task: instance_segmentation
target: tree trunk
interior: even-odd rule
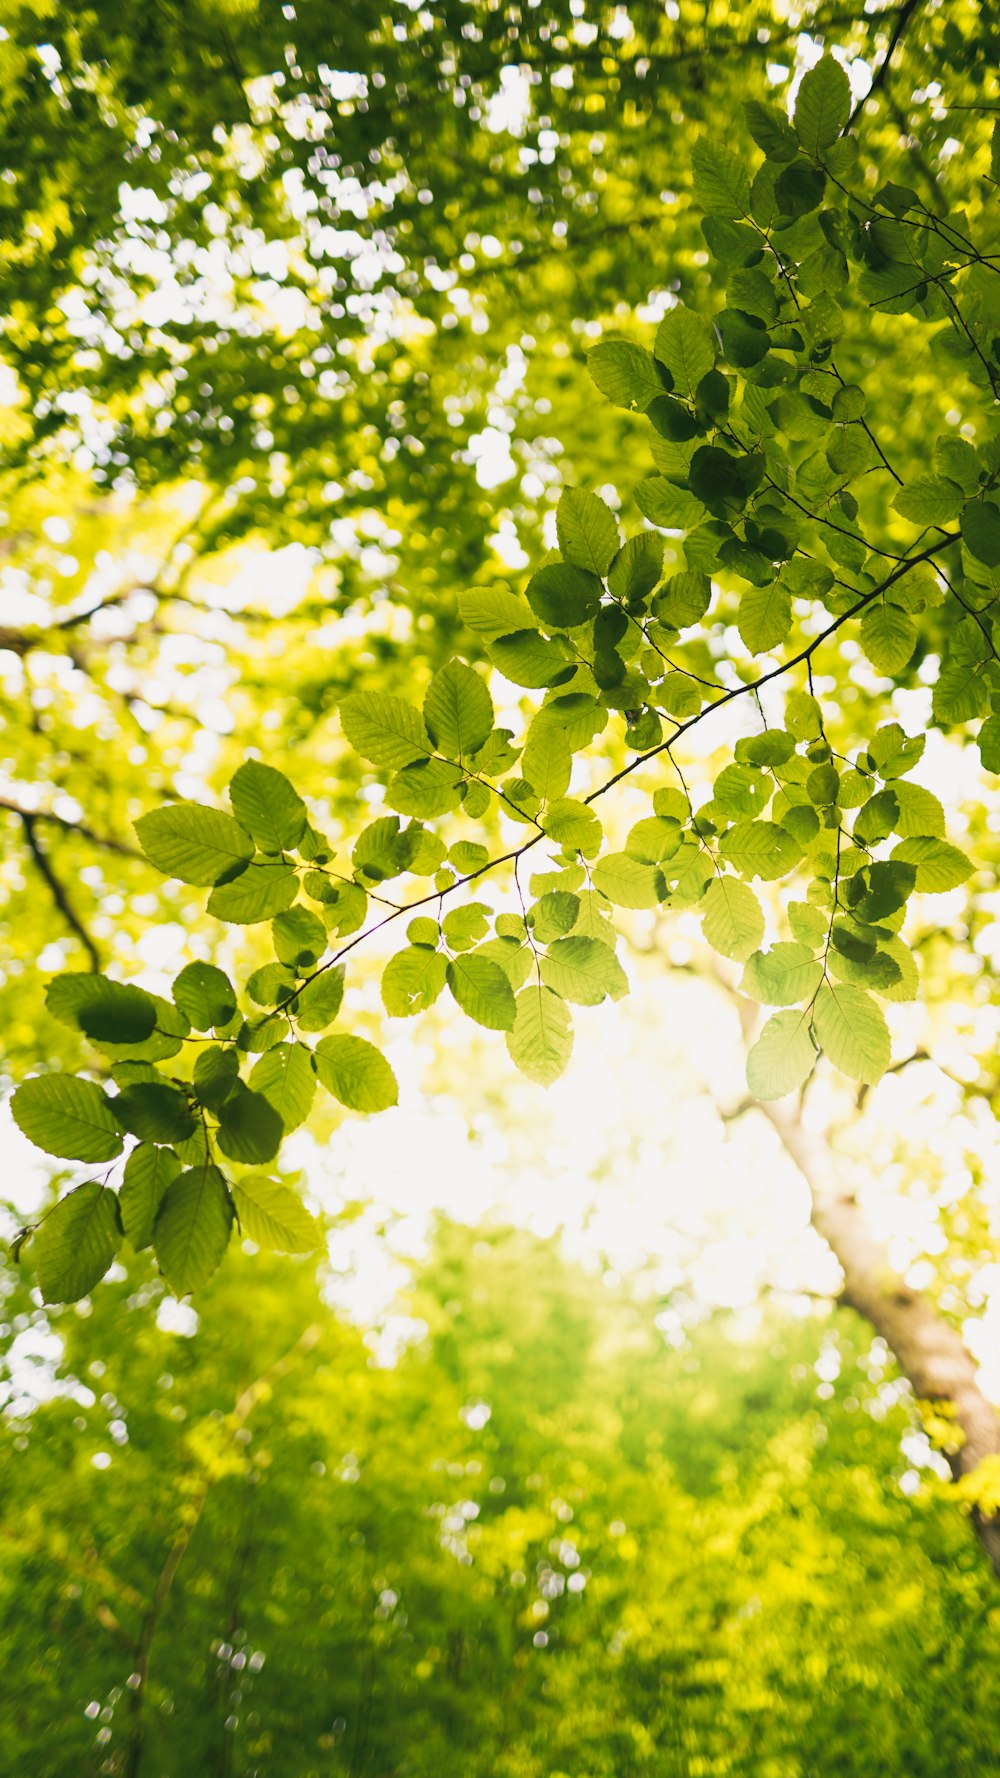
[[[946,1454],[955,1480],[970,1475],[984,1458],[1000,1455],[1000,1417],[978,1384],[976,1366],[957,1332],[926,1297],[912,1288],[892,1269],[886,1253],[874,1238],[853,1192],[839,1185],[828,1144],[806,1128],[798,1115],[774,1104],[754,1101],[754,1107],[768,1119],[810,1190],[812,1224],[831,1249],[843,1269],[845,1284],[841,1299],[858,1311],[887,1343],[918,1399],[945,1405],[960,1435],[955,1448]],[[973,1510],[973,1524],[996,1575],[1000,1579],[1000,1519]]]

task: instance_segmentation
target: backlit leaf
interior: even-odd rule
[[[176,1295],[183,1296],[205,1284],[218,1267],[229,1241],[233,1212],[222,1175],[215,1166],[205,1165],[185,1171],[167,1187],[153,1227],[153,1245],[160,1268]]]
[[[545,986],[532,985],[523,989],[517,997],[515,1022],[506,1039],[511,1058],[520,1071],[529,1079],[545,1086],[552,1084],[565,1071],[572,1049],[573,1037],[571,1016],[563,1000]]]
[[[460,660],[453,659],[438,671],[431,682],[424,703],[424,720],[427,731],[436,747],[451,760],[466,759],[480,748],[492,730],[494,713],[490,694],[482,677]]]
[[[398,1090],[393,1071],[383,1055],[370,1042],[352,1035],[324,1037],[317,1045],[315,1052],[317,1073],[322,1085],[347,1107],[360,1112],[373,1113],[397,1104]]]
[[[36,1268],[43,1300],[47,1303],[73,1302],[88,1294],[106,1273],[121,1243],[121,1228],[116,1195],[97,1181],[88,1181],[66,1195],[47,1215],[32,1238],[30,1251]]]
[[[565,489],[557,506],[557,531],[560,549],[566,561],[601,576],[606,575],[619,546],[618,526],[614,516],[603,500],[591,493],[581,489]]]
[[[257,1245],[265,1249],[290,1254],[303,1254],[315,1251],[321,1244],[322,1232],[319,1224],[290,1188],[259,1173],[250,1173],[233,1182],[232,1195],[242,1229]]]
[[[11,1109],[14,1120],[24,1135],[47,1153],[58,1157],[93,1162],[109,1161],[120,1153],[123,1146],[120,1123],[111,1100],[95,1083],[66,1074],[47,1074],[33,1077],[22,1084],[12,1096]]]
[[[765,928],[764,916],[756,897],[748,885],[734,876],[724,875],[713,879],[701,904],[704,937],[714,950],[735,961],[745,961],[760,944]]]
[[[176,802],[151,811],[135,822],[135,830],[144,854],[164,875],[197,885],[214,885],[236,874],[253,855],[255,845],[246,830],[231,816],[217,810],[190,802]]]
[[[806,1012],[797,1009],[776,1013],[764,1026],[759,1037],[747,1056],[747,1086],[758,1099],[771,1100],[783,1097],[801,1087],[812,1072],[816,1059],[816,1051],[809,1030],[809,1019]]]
[[[272,766],[252,760],[241,765],[230,783],[229,794],[235,816],[264,853],[278,853],[295,847],[303,835],[308,818],[306,806],[286,777]]]
[[[511,1031],[515,1017],[515,1000],[508,979],[497,963],[476,955],[459,955],[447,964],[446,977],[451,993],[463,1011],[476,1022],[489,1029]]]
[[[865,991],[853,985],[830,984],[820,988],[814,1011],[814,1026],[817,1039],[823,1051],[839,1069],[853,1079],[866,1084],[873,1084],[881,1078],[889,1064],[891,1051],[889,1034],[882,1011]]]

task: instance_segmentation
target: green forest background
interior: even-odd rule
[[[618,975],[578,994],[578,1048],[549,1103],[511,1067],[498,1020],[432,1006],[412,1025],[379,981],[380,949],[359,956],[354,1029],[385,1046],[401,1085],[386,1137],[320,1095],[279,1176],[310,1213],[282,1244],[238,1238],[208,1283],[175,1296],[148,1245],[131,1238],[89,1293],[40,1289],[27,1230],[85,1175],[48,1161],[4,1113],[1,1137],[0,1766],[14,1778],[977,1778],[1000,1769],[998,14],[978,0],[912,0],[888,8],[692,0],[0,0],[0,1041],[4,1084],[79,1072],[124,1086],[55,1012],[46,985],[60,971],[168,990],[181,965],[212,962],[241,980],[274,958],[256,928],[213,921],[185,880],[163,881],[136,843],[135,822],[170,797],[215,803],[249,754],[293,777],[308,806],[348,846],[379,802],[370,772],[335,713],[348,693],[418,697],[456,652],[480,669],[501,666],[489,624],[469,622],[469,591],[516,592],[557,540],[556,502],[569,485],[594,488],[633,530],[651,515],[632,494],[651,466],[634,388],[610,400],[586,353],[610,339],[648,346],[676,304],[713,315],[738,277],[742,303],[773,301],[741,261],[740,223],[712,213],[705,152],[784,166],[802,74],[822,64],[843,113],[821,145],[827,245],[805,239],[819,198],[806,193],[786,235],[815,317],[835,336],[845,400],[821,421],[800,395],[775,419],[801,493],[803,463],[833,411],[835,495],[812,466],[812,493],[850,542],[906,567],[954,547],[959,569],[924,577],[896,631],[806,652],[796,686],[823,701],[809,763],[848,762],[878,726],[929,736],[923,768],[899,806],[957,842],[957,872],[917,880],[904,946],[890,906],[892,1064],[820,1065],[806,1096],[746,1101],[745,1051],[756,1035],[731,963],[751,950],[716,945],[678,889],[679,912],[639,899],[586,897],[602,945],[614,906],[635,996],[616,1006]],[[726,604],[745,558],[722,558],[723,607],[684,633],[664,708],[682,722],[694,686],[779,645],[755,608]],[[917,206],[970,255],[920,264],[918,282],[891,255],[901,219]],[[616,775],[651,743],[630,703],[599,679],[615,721],[584,758]],[[738,724],[692,746],[688,775],[729,770]],[[847,240],[868,195],[886,193],[859,281]],[[720,331],[726,362],[752,374],[757,313]],[[512,722],[555,681],[514,675],[502,695]],[[447,831],[455,870],[475,868],[481,827]],[[608,825],[623,833],[650,809],[630,783]],[[652,447],[663,478],[681,464],[667,418]],[[532,878],[530,894],[576,897],[563,874]],[[391,872],[355,865],[374,902]]]

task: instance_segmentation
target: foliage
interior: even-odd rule
[[[673,1351],[656,1330],[657,1301],[621,1287],[598,1291],[553,1248],[519,1233],[443,1227],[404,1307],[424,1325],[394,1367],[373,1367],[366,1341],[322,1303],[311,1268],[237,1257],[200,1296],[198,1331],[183,1336],[160,1325],[163,1291],[139,1258],[95,1299],[92,1317],[57,1316],[64,1352],[50,1400],[18,1403],[0,1474],[6,1535],[0,1626],[8,1694],[4,1759],[14,1772],[155,1774],[175,1769],[361,1772],[632,1778],[710,1763],[721,1772],[906,1770],[927,1778],[989,1769],[997,1680],[989,1585],[953,1516],[930,1494],[908,1499],[897,1485],[904,1411],[861,1324],[769,1317],[755,1336],[723,1319],[702,1324]]]
[[[146,812],[134,827],[145,859],[170,879],[210,890],[207,914],[238,926],[268,926],[271,941],[238,986],[217,968],[180,972],[169,1001],[92,971],[55,977],[47,1007],[99,1050],[115,1094],[91,1080],[35,1075],[14,1093],[13,1117],[50,1154],[90,1162],[113,1159],[137,1138],[144,1186],[117,1198],[109,1173],[76,1189],[49,1213],[30,1243],[49,1300],[84,1295],[137,1228],[180,1294],[211,1276],[244,1209],[277,1245],[303,1239],[249,1196],[238,1171],[274,1163],[284,1134],[308,1116],[317,1083],[346,1109],[369,1114],[396,1104],[396,1081],[380,1049],[354,1031],[346,961],[370,934],[406,931],[383,970],[382,999],[389,1018],[424,1012],[445,991],[470,1020],[505,1036],[512,1059],[535,1079],[552,1080],[570,1059],[572,1005],[592,1006],[626,988],[616,953],[615,911],[703,908],[705,939],[744,968],[743,990],[775,1011],[749,1057],[749,1085],[764,1100],[802,1087],[821,1052],[856,1083],[877,1083],[892,1060],[883,1002],[910,1001],[918,994],[915,956],[900,935],[913,897],[949,892],[972,877],[973,861],[947,838],[942,804],[908,778],[925,745],[893,718],[888,696],[931,651],[940,657],[933,721],[944,730],[984,717],[986,760],[999,690],[991,613],[1000,567],[1000,439],[991,428],[1000,316],[987,192],[997,152],[973,110],[966,145],[976,164],[960,209],[886,178],[872,190],[844,66],[828,52],[800,78],[789,113],[752,99],[746,107],[752,162],[703,133],[689,148],[693,197],[713,266],[711,302],[667,305],[649,346],[607,336],[588,355],[593,383],[644,432],[654,467],[632,490],[640,522],[623,533],[617,511],[598,493],[567,487],[556,508],[557,542],[519,590],[479,585],[458,596],[478,667],[453,656],[435,670],[420,706],[371,678],[339,703],[354,771],[379,785],[382,811],[353,837],[349,860],[284,773],[252,757],[230,779],[230,812],[183,797]],[[950,408],[929,459],[897,468],[884,373],[867,346],[883,315],[914,333],[946,369]],[[761,727],[738,740],[704,800],[692,800],[677,746],[739,699],[756,709]],[[856,655],[856,637],[872,671],[862,708],[817,693],[813,670]],[[645,810],[623,835],[605,834],[602,799],[630,778],[642,789]],[[507,685],[543,695],[517,701],[516,728],[497,719],[491,692]],[[782,884],[782,937],[761,950],[773,884]],[[477,898],[499,872],[514,889],[500,908]]]

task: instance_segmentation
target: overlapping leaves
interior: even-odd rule
[[[869,422],[867,392],[837,368],[845,291],[881,312],[942,326],[934,339],[992,394],[1000,318],[961,218],[944,221],[901,185],[866,192],[851,134],[851,84],[829,54],[801,78],[791,118],[756,102],[747,110],[758,166],[707,134],[692,149],[692,185],[724,294],[710,314],[669,306],[650,343],[606,337],[587,356],[594,385],[640,424],[653,461],[633,487],[639,522],[628,526],[616,500],[579,487],[564,491],[555,514],[558,547],[518,584],[473,585],[460,596],[460,616],[497,677],[452,658],[431,679],[420,702],[365,684],[342,700],[339,719],[357,771],[381,806],[340,851],[294,786],[275,767],[250,759],[232,778],[229,811],[181,800],[150,811],[136,825],[144,856],[180,884],[209,889],[208,912],[237,926],[268,924],[272,954],[239,989],[207,959],[187,962],[168,1000],[99,975],[57,977],[48,1005],[95,1047],[108,1079],[36,1075],[15,1094],[14,1114],[25,1133],[52,1155],[110,1169],[72,1189],[31,1237],[46,1298],[83,1294],[98,1280],[123,1239],[153,1248],[169,1284],[183,1292],[209,1278],[237,1224],[252,1238],[299,1252],[315,1231],[294,1192],[258,1169],[276,1162],[284,1135],[308,1119],[319,1087],[347,1112],[374,1113],[397,1103],[397,1081],[351,992],[344,959],[370,928],[406,934],[382,967],[381,1000],[389,1020],[425,1013],[443,996],[484,1031],[503,1033],[512,1062],[532,1081],[549,1085],[569,1062],[573,1007],[619,998],[627,984],[615,951],[615,909],[648,923],[662,910],[697,909],[708,946],[743,969],[744,992],[773,1011],[749,1057],[748,1082],[765,1099],[801,1088],[822,1052],[853,1081],[874,1083],[890,1062],[884,1003],[917,993],[917,964],[902,935],[911,897],[961,887],[973,865],[947,838],[941,804],[909,776],[924,740],[887,721],[847,758],[832,749],[810,671],[827,639],[841,631],[858,644],[868,679],[906,680],[932,644],[942,661],[934,689],[934,719],[945,726],[983,718],[979,744],[986,769],[1000,770],[1000,679],[992,616],[1000,569],[1000,445],[988,430],[938,440],[926,472],[901,482]],[[755,700],[760,732],[744,735],[693,809],[673,745],[711,712],[783,678],[787,687],[781,728]],[[633,772],[648,805],[624,835],[606,838],[596,799]],[[894,526],[918,527],[910,546],[872,524],[871,477]],[[602,785],[592,777],[592,743],[606,730],[616,765]],[[515,864],[502,908],[475,887]]]

